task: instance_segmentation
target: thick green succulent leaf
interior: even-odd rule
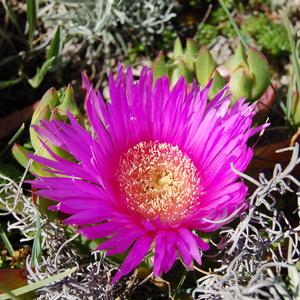
[[[209,92],[209,98],[212,99],[225,85],[225,81],[224,79],[216,69],[213,76],[213,80],[212,85]]]
[[[247,58],[245,48],[240,42],[234,54],[229,60],[226,64],[226,67],[232,72],[238,68],[241,67],[246,67],[247,65]]]
[[[262,96],[262,95],[270,84],[271,79],[271,75],[268,63],[263,54],[256,49],[252,48],[248,48],[248,60],[249,69],[254,78],[253,87],[251,95],[251,100],[256,100]]]
[[[29,151],[23,147],[22,146],[18,144],[14,144],[12,148],[12,153],[14,157],[22,167],[26,168],[28,164],[29,160],[29,159],[26,153]]]
[[[174,58],[179,57],[177,56],[182,56],[184,53],[181,41],[179,37],[177,37],[174,44],[173,53]]]
[[[189,84],[190,83],[193,81],[193,76],[192,72],[189,67],[187,63],[182,59],[179,59],[178,67],[180,76],[183,76]]]
[[[199,50],[199,46],[197,42],[191,39],[187,39],[186,46],[186,51],[185,55],[187,62],[192,70],[194,69],[195,60],[196,60]]]
[[[177,67],[175,67],[172,71],[172,72],[170,76],[171,86],[173,87],[176,83],[178,79],[179,79],[181,75],[180,74],[179,68]]]
[[[197,58],[195,63],[195,67],[196,77],[199,84],[203,87],[208,83],[212,76],[214,71],[217,66],[217,65],[212,56],[210,52],[204,47],[202,47]]]
[[[59,104],[59,98],[57,92],[55,88],[50,88],[44,95],[40,101],[39,105],[38,105],[33,114],[31,122],[31,125],[36,125],[40,123],[40,120],[49,120],[51,115],[51,109],[52,109]],[[32,145],[35,150],[35,151],[39,149],[41,144],[38,136],[36,132],[33,128],[28,129],[30,133],[30,137]]]
[[[14,145],[12,148],[12,153],[14,157],[22,167],[27,168],[29,162],[29,158],[27,155],[27,153],[32,153],[32,152],[18,144],[14,144]],[[43,170],[43,166],[33,161],[29,170],[32,173],[36,174],[40,176],[50,176],[48,175],[50,174]]]
[[[49,120],[51,115],[51,112],[49,106],[44,106],[39,112],[38,116],[34,121],[33,117],[32,120],[31,125],[38,125],[40,122],[40,120]],[[35,151],[39,151],[39,155],[41,152],[41,142],[39,137],[37,133],[34,128],[30,127],[29,129],[30,137],[31,142],[33,147]]]
[[[178,59],[178,63],[177,67],[173,70],[171,77],[171,85],[174,86],[180,77],[183,76],[188,83],[191,83],[193,80],[193,76],[192,72],[189,68],[187,64],[183,59],[179,58]]]
[[[33,198],[37,198],[36,203],[39,208],[40,212],[45,214],[51,219],[56,219],[58,218],[58,214],[57,212],[49,211],[48,208],[51,205],[53,205],[53,201],[48,200],[41,197],[38,197],[33,194]],[[25,168],[28,166],[29,159],[27,155],[29,151],[23,147],[19,145],[15,144],[12,149],[12,152],[16,160]],[[45,171],[43,166],[33,161],[30,168],[30,172],[40,176],[49,176],[49,172]],[[38,233],[38,229],[35,236],[35,248],[33,248],[35,251],[33,256],[33,260],[35,263],[38,259],[39,248],[38,247]],[[42,154],[39,151],[39,155],[41,155],[45,157],[49,156],[45,149],[41,149]]]
[[[199,47],[198,43],[195,40],[191,39],[187,39],[186,46],[186,54],[196,57],[199,51]]]
[[[39,104],[35,110],[32,117],[31,124],[38,124],[41,118],[44,118],[44,116],[41,116],[41,114],[45,109],[45,107],[49,107],[50,110],[56,106],[59,105],[59,98],[57,92],[55,88],[51,88],[47,90],[47,91],[43,96]]]
[[[245,98],[249,99],[251,96],[253,84],[253,79],[251,75],[247,69],[245,68],[237,68],[231,75],[230,81],[229,84],[231,92],[232,92],[235,99],[244,98]]]
[[[69,85],[60,96],[55,89],[51,87],[42,98],[37,108],[34,113],[32,118],[31,125],[39,125],[41,120],[58,120],[63,122],[67,122],[67,111],[71,112],[74,116],[78,118],[79,122],[83,124],[83,118],[77,105],[75,101],[74,92],[71,85]],[[50,158],[52,157],[48,152],[42,145],[41,141],[46,142],[53,152],[59,156],[68,159],[72,159],[70,155],[60,148],[48,142],[43,138],[38,135],[34,128],[31,127],[29,130],[31,143],[35,151],[37,151],[38,155],[45,157]]]
[[[168,71],[166,63],[164,54],[161,51],[154,61],[153,66],[154,81],[159,78],[165,75],[168,75]]]
[[[83,123],[83,118],[79,109],[76,103],[75,98],[74,91],[71,85],[72,84],[69,84],[66,89],[64,95],[61,100],[61,104],[57,106],[58,112],[59,112],[61,116],[66,115],[67,110],[68,111],[74,115],[75,117],[79,119],[80,123]]]

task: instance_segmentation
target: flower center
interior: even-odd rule
[[[198,176],[196,167],[188,156],[181,152],[178,147],[167,143],[149,142],[140,142],[121,156],[117,173],[117,177],[122,195],[128,207],[145,218],[154,219],[158,217],[163,223],[173,223],[181,219],[190,214],[197,204],[197,199],[201,191],[200,184],[200,179]]]

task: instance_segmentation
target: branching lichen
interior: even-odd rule
[[[299,146],[297,143],[293,150],[292,158],[288,166],[284,169],[278,164],[274,167],[273,177],[269,180],[261,173],[258,181],[251,180],[257,187],[253,194],[249,197],[249,209],[240,217],[240,222],[236,228],[226,228],[221,233],[221,239],[218,244],[219,253],[217,255],[220,267],[213,270],[211,274],[200,278],[197,283],[197,287],[194,291],[194,299],[297,299],[300,287],[300,274],[297,270],[296,265],[300,257],[300,235],[299,216],[300,212],[299,199],[299,194],[300,183],[291,173],[300,161],[299,154]],[[297,221],[291,224],[283,210],[279,209],[277,204],[276,193],[283,195],[288,192],[296,193],[298,198],[298,208],[290,213]]]

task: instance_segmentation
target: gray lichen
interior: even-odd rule
[[[39,15],[46,29],[50,32],[60,23],[63,33],[65,42],[63,47],[62,56],[66,59],[67,55],[73,59],[79,59],[85,55],[86,64],[91,64],[104,57],[113,57],[127,52],[129,46],[132,42],[137,41],[143,45],[148,46],[152,44],[154,35],[162,34],[166,24],[176,15],[173,12],[173,1],[153,0],[139,0],[135,1],[125,0],[89,0],[85,1],[67,0],[42,0]]]
[[[249,209],[241,215],[239,225],[234,228],[228,227],[221,232],[221,239],[218,244],[219,252],[216,256],[220,267],[212,270],[211,274],[199,279],[193,294],[195,299],[295,299],[299,299],[300,283],[300,274],[296,264],[300,259],[300,224],[300,183],[291,173],[300,161],[299,154],[299,146],[297,143],[293,150],[292,158],[288,166],[284,170],[279,164],[275,166],[272,179],[268,179],[261,173],[258,181],[244,175],[245,179],[249,180],[258,187],[249,198]],[[275,195],[282,195],[288,193],[296,193],[298,201],[298,208],[290,213],[297,222],[291,223],[283,211],[277,207],[277,200]],[[294,200],[287,198],[287,202]]]

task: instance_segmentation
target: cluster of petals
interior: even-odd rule
[[[99,92],[95,91],[84,74],[83,84],[87,92],[86,101],[86,110],[90,125],[90,131],[85,130],[69,112],[69,123],[54,120],[41,122],[35,129],[47,142],[43,145],[51,155],[52,160],[38,155],[29,155],[32,159],[46,167],[49,173],[48,177],[37,176],[31,183],[41,196],[59,203],[51,208],[71,215],[63,221],[67,224],[78,226],[81,234],[90,239],[104,238],[97,250],[107,250],[107,256],[129,252],[113,280],[115,282],[138,266],[148,253],[153,253],[153,271],[156,276],[169,271],[176,259],[180,256],[187,267],[191,267],[195,261],[200,264],[202,252],[208,250],[210,246],[198,235],[202,233],[213,232],[233,218],[228,218],[237,210],[241,211],[246,208],[245,199],[248,189],[232,169],[232,165],[241,172],[245,170],[253,155],[253,149],[246,144],[249,137],[258,132],[262,128],[251,128],[255,105],[247,103],[242,98],[230,107],[231,97],[226,86],[209,102],[208,95],[211,83],[202,89],[196,84],[188,85],[182,77],[172,89],[168,77],[160,77],[154,84],[152,71],[146,68],[142,69],[139,79],[135,81],[130,66],[125,70],[119,66],[117,77],[109,76],[109,86],[110,100],[106,104]],[[200,193],[194,196],[192,209],[186,211],[170,222],[159,216],[148,215],[128,206],[122,195],[117,175],[121,156],[140,143],[154,143],[174,146],[193,163],[196,169]],[[48,141],[72,155],[73,159],[69,160],[56,155],[48,145]],[[176,213],[177,206],[172,210],[166,210],[165,214]]]

